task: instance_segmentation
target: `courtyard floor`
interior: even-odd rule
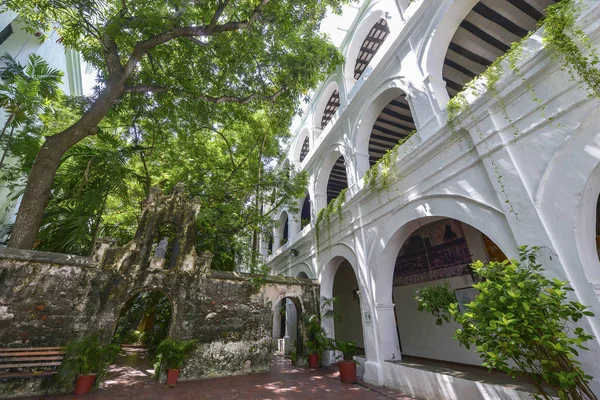
[[[150,360],[142,354],[133,354],[126,356],[120,356],[115,365],[111,366],[107,380],[102,384],[99,390],[86,396],[48,396],[47,399],[143,399],[147,400],[160,399],[175,399],[179,400],[192,399],[311,399],[378,399],[415,400],[398,392],[383,388],[368,388],[359,384],[350,385],[340,383],[338,370],[331,368],[312,369],[295,367],[286,359],[279,357],[273,357],[271,372],[265,373],[195,381],[179,382],[175,388],[168,388],[154,380]]]

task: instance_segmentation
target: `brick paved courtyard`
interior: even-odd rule
[[[381,399],[414,400],[412,398],[387,389],[377,388],[370,389],[360,385],[348,385],[340,383],[337,368],[311,370],[307,368],[296,368],[287,360],[276,357],[273,360],[271,372],[265,373],[196,381],[181,382],[174,388],[168,388],[153,379],[150,363],[147,359],[131,357],[128,359],[120,357],[117,365],[111,366],[108,379],[102,384],[99,390],[86,396],[49,396],[47,399],[141,399],[149,400],[156,399],[270,399]]]

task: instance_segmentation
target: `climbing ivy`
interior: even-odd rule
[[[590,96],[600,98],[600,71],[595,67],[600,63],[599,58],[588,37],[575,23],[577,16],[582,10],[581,0],[564,0],[547,8],[546,16],[537,26],[544,25],[543,43],[553,59],[559,61],[562,66],[562,70],[567,70],[572,80],[577,83],[587,91]],[[527,36],[512,44],[510,49],[493,63],[480,75],[465,85],[462,91],[449,101],[447,106],[448,118],[447,122],[453,136],[457,137],[458,129],[461,125],[459,115],[471,107],[467,97],[469,93],[477,97],[488,91],[496,100],[501,112],[509,124],[516,138],[520,133],[514,122],[509,116],[506,105],[497,88],[497,83],[501,78],[504,71],[502,63],[506,58],[509,67],[525,84],[533,99],[539,106],[543,118],[546,118],[545,111],[542,101],[536,94],[532,85],[527,83],[523,73],[518,66],[518,62],[523,58],[523,45],[531,36],[534,32],[530,32]],[[507,194],[498,165],[491,155],[488,155],[502,194],[510,208],[510,212],[518,216]],[[478,125],[474,124],[480,139],[487,147],[487,153],[490,154],[490,148]],[[475,122],[473,114],[471,122]],[[547,118],[550,123],[552,118]]]
[[[406,141],[412,137],[416,130],[412,130],[410,134],[400,140],[394,147],[389,150],[365,173],[364,178],[365,188],[373,192],[379,193],[386,189],[391,185],[392,179],[393,166],[398,156],[398,150]]]
[[[340,228],[343,221],[342,205],[345,201],[346,195],[348,189],[346,188],[340,192],[338,196],[334,199],[324,208],[320,210],[317,216],[315,227],[317,245],[317,249],[319,249],[320,241],[320,235],[319,231],[325,221],[327,226],[328,240],[329,244],[331,241],[331,223],[330,218],[332,214],[337,214],[338,216]]]

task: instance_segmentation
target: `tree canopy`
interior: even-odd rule
[[[37,138],[39,150],[33,159],[17,142],[15,147],[23,150],[23,160],[17,167],[30,175],[10,241],[13,247],[32,248],[43,219],[49,223],[56,204],[75,208],[75,199],[86,199],[86,189],[94,188],[95,207],[81,211],[89,223],[77,225],[74,220],[60,229],[56,220],[51,224],[63,234],[76,226],[89,228],[88,237],[93,241],[95,225],[125,235],[139,202],[151,185],[160,184],[166,191],[179,181],[185,182],[191,194],[202,197],[199,248],[214,250],[231,267],[233,254],[239,254],[241,241],[249,244],[248,232],[256,232],[270,223],[270,213],[263,205],[293,205],[304,191],[305,177],[284,171],[275,171],[273,167],[280,155],[278,141],[289,134],[288,127],[302,97],[341,62],[341,55],[319,31],[319,25],[328,8],[338,9],[345,0],[261,1],[254,0],[194,2],[182,1],[125,1],[9,0],[4,6],[17,12],[29,31],[42,37],[52,23],[58,30],[63,44],[79,51],[100,73],[93,97],[61,105],[69,111],[45,113],[30,123],[27,138]],[[45,223],[37,245],[49,242]]]

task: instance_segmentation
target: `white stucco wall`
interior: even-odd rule
[[[288,244],[267,259],[273,272],[293,276],[301,268],[310,267],[312,276],[320,280],[322,295],[332,296],[335,271],[343,260],[349,261],[357,278],[361,295],[362,330],[366,353],[364,379],[371,383],[401,386],[412,383],[405,369],[392,367],[385,361],[401,359],[396,330],[395,308],[404,338],[402,342],[404,352],[468,363],[478,361],[448,338],[451,327],[425,329],[426,316],[417,314],[409,289],[392,289],[392,277],[395,259],[404,240],[421,225],[446,217],[463,222],[465,235],[474,259],[486,259],[480,232],[489,237],[508,257],[516,257],[518,244],[543,246],[540,258],[548,276],[570,281],[575,290],[571,298],[587,304],[596,315],[600,315],[600,269],[595,240],[595,215],[600,183],[600,100],[589,98],[543,48],[539,31],[525,43],[524,59],[519,63],[522,78],[507,71],[497,84],[499,99],[487,94],[472,97],[470,109],[459,117],[463,128],[453,133],[447,125],[446,104],[449,98],[441,78],[444,55],[453,32],[477,0],[424,0],[413,2],[365,2],[340,49],[345,53],[372,12],[383,7],[391,17],[387,22],[395,28],[386,51],[378,55],[367,76],[355,83],[349,82],[342,66],[323,84],[297,128],[296,135],[312,135],[311,150],[300,165],[294,158],[301,140],[291,141],[290,161],[308,174],[313,217],[324,205],[324,188],[332,163],[339,153],[344,155],[349,186],[341,220],[331,215],[331,240],[323,229],[317,246],[314,221],[291,238]],[[360,152],[382,105],[399,90],[405,92],[418,132],[399,149],[388,188],[378,193],[365,188],[362,178],[369,165]],[[595,378],[591,387],[600,395],[600,316],[581,319],[581,325],[596,337],[580,357],[584,370]],[[315,110],[331,81],[341,87],[341,105],[331,123],[321,132],[314,129]],[[579,22],[598,50],[600,43],[600,3],[587,0]],[[435,351],[425,333],[444,343],[445,352]],[[464,278],[453,278],[453,285],[465,286]],[[334,336],[339,332],[326,322],[325,326]],[[531,88],[542,103],[532,101]],[[416,321],[419,329],[406,331]],[[290,255],[290,248],[297,250],[297,256]]]

